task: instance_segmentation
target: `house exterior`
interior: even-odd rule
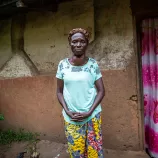
[[[55,75],[58,63],[62,59],[71,55],[67,39],[67,35],[70,29],[74,27],[83,27],[89,29],[92,35],[91,41],[87,53],[91,57],[96,59],[101,69],[105,86],[106,95],[102,103],[103,111],[102,116],[104,147],[109,149],[132,150],[144,150],[143,107],[141,93],[141,78],[139,66],[141,62],[139,56],[140,42],[138,38],[138,32],[137,25],[145,14],[144,9],[138,14],[139,8],[134,1],[126,0],[98,0],[93,2],[92,0],[76,0],[71,2],[67,2],[60,4],[57,12],[30,12],[25,15],[16,15],[11,19],[0,21],[0,76],[0,112],[5,115],[5,121],[0,123],[2,128],[15,128],[13,129],[24,128],[27,130],[41,133],[42,139],[50,139],[59,142],[65,142],[63,119],[61,111],[61,107],[58,102],[56,96],[56,80]]]

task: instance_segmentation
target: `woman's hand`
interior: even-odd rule
[[[76,112],[67,111],[65,110],[67,115],[72,119],[75,118],[75,115],[79,114]]]
[[[75,113],[71,114],[74,116],[70,118],[73,118],[70,120],[74,121],[79,122],[85,121],[83,120],[87,118],[91,115],[91,112],[85,112],[81,113]]]

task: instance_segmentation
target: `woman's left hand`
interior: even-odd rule
[[[79,113],[75,114],[73,119],[71,120],[74,121],[81,122],[82,121],[91,115],[91,112],[82,112],[84,113]]]

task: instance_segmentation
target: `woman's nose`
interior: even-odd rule
[[[80,47],[81,45],[81,43],[79,41],[77,44],[77,47]]]

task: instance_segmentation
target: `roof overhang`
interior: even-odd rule
[[[0,0],[0,19],[4,19],[8,17],[9,17],[18,13],[23,13],[31,11],[49,11],[56,12],[58,8],[58,4],[66,1],[72,1],[70,0]]]

